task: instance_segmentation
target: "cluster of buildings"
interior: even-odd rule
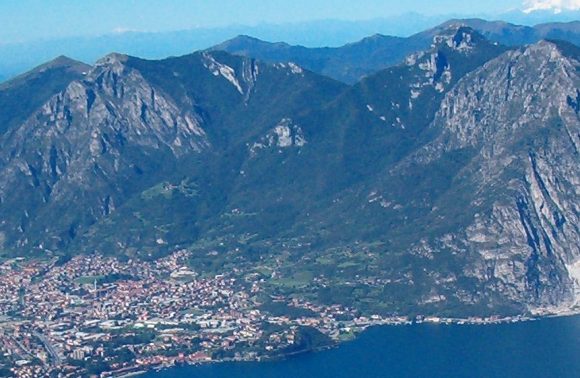
[[[394,325],[426,322],[439,324],[464,323],[485,324],[529,319],[525,317],[498,317],[462,319],[418,316],[412,320],[405,317],[362,316],[355,310],[339,305],[316,304],[294,296],[272,295],[261,288],[266,286],[263,275],[235,270],[218,275],[200,275],[187,266],[191,256],[189,251],[179,251],[157,261],[125,260],[98,255],[81,255],[65,261],[56,258],[49,260],[13,259],[0,263],[0,376],[12,376],[21,378],[94,376],[107,377],[130,375],[153,368],[229,360],[256,360],[281,356],[301,348],[300,332],[307,329],[330,343],[350,338],[369,326],[389,324]],[[278,303],[277,312],[271,309]],[[383,285],[387,282],[371,282]]]
[[[275,355],[296,343],[296,334],[301,327],[308,327],[336,341],[341,335],[385,320],[356,317],[355,311],[338,306],[323,306],[296,299],[269,296],[260,289],[260,279],[249,280],[233,272],[207,277],[198,275],[187,266],[189,252],[179,251],[165,258],[152,262],[127,260],[122,262],[115,258],[96,255],[77,256],[66,262],[55,259],[47,261],[11,260],[0,264],[0,369],[18,377],[54,376],[59,377],[86,375],[106,376],[126,374],[155,367],[184,363],[198,363],[216,360],[253,360]],[[261,301],[265,298],[306,310],[311,315],[301,317],[275,316],[263,310]]]

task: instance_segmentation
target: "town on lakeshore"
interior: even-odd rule
[[[179,251],[153,262],[120,259],[96,255],[83,255],[64,260],[56,258],[44,260],[11,259],[0,264],[0,376],[31,377],[71,377],[86,376],[105,377],[131,375],[155,368],[222,361],[246,361],[279,358],[293,354],[324,348],[349,339],[369,326],[389,324],[398,325],[416,322],[451,323],[491,323],[525,320],[525,317],[452,319],[435,317],[363,316],[355,310],[339,305],[320,305],[299,299],[263,293],[260,279],[253,275],[244,275],[236,271],[207,277],[199,275],[186,265],[189,251]],[[264,298],[268,299],[271,310],[264,310]]]

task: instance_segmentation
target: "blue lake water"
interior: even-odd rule
[[[355,340],[330,350],[302,355],[282,361],[247,363],[228,363],[176,368],[143,375],[148,378],[222,378],[262,377],[287,378],[312,377],[320,378],[373,377],[523,377],[527,378],[568,377],[580,378],[580,317],[546,319],[530,322],[482,326],[468,325],[440,325],[424,324],[405,326],[377,327],[368,330]]]

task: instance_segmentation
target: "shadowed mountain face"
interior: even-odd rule
[[[407,38],[385,36],[378,34],[338,48],[308,48],[300,46],[292,46],[285,43],[270,43],[246,36],[240,36],[216,46],[209,50],[222,50],[233,54],[251,57],[270,62],[294,62],[310,70],[346,83],[352,84],[364,77],[386,68],[400,63],[410,54],[427,49],[436,35],[449,28],[463,25],[474,29],[491,41],[510,46],[514,46],[535,43],[543,39],[555,39],[568,41],[578,45],[580,41],[580,22],[542,24],[534,27],[516,25],[498,21],[492,22],[479,19],[459,19],[449,21],[435,28],[411,36]]]
[[[263,277],[271,292],[287,290],[315,301],[346,304],[370,313],[432,313],[453,315],[519,312],[552,306],[572,307],[575,303],[572,267],[580,258],[578,225],[580,52],[570,43],[542,41],[526,47],[508,48],[488,40],[470,27],[455,25],[432,33],[425,50],[408,55],[402,63],[371,75],[350,87],[307,70],[295,63],[266,63],[220,51],[208,51],[153,62],[112,53],[34,108],[14,115],[0,140],[0,241],[5,252],[26,255],[96,252],[151,259],[182,247],[196,251],[190,263],[198,270],[214,274],[224,269],[255,270],[258,265],[274,266],[279,276],[301,284],[285,287],[277,277]],[[318,286],[317,280],[299,281],[303,276],[324,278],[326,287]],[[366,48],[369,56],[379,50],[371,38]],[[272,47],[251,39],[251,45],[267,49]],[[277,51],[295,49],[287,45],[276,45]]]
[[[52,96],[65,89],[68,84],[75,80],[81,79],[89,70],[90,66],[80,62],[61,56],[29,72],[4,83],[0,84],[0,134],[4,133],[14,126],[23,121],[25,117],[43,104]]]

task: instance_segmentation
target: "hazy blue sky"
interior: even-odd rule
[[[233,24],[280,23],[332,18],[337,19],[363,19],[387,17],[408,12],[416,12],[427,15],[453,14],[468,15],[485,13],[498,14],[513,9],[523,9],[531,5],[559,4],[576,6],[580,4],[579,0],[403,0],[214,0],[0,0],[0,44],[44,38],[48,39],[62,36],[95,35],[127,30],[150,31],[162,31],[228,25]]]

